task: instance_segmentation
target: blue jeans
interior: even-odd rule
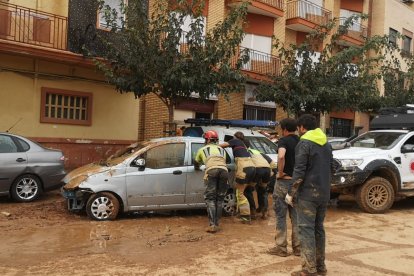
[[[276,220],[276,237],[275,235],[276,246],[280,248],[283,251],[287,252],[287,227],[286,220],[288,211],[291,222],[292,226],[292,249],[299,249],[300,243],[298,238],[297,217],[295,209],[293,208],[285,202],[285,197],[288,191],[291,180],[278,179],[275,185],[273,196],[273,207],[275,212]]]
[[[327,202],[317,202],[302,200],[298,198],[295,206],[297,214],[298,223],[299,237],[301,248],[302,266],[302,270],[306,271],[309,273],[316,273],[317,271],[326,269],[325,264],[325,232],[323,224],[327,208]]]

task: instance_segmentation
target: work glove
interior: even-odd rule
[[[285,202],[289,205],[293,207],[293,197],[287,193],[285,198]]]

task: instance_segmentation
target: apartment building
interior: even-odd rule
[[[60,0],[0,0],[0,131],[5,131],[12,127],[11,132],[28,137],[46,146],[62,149],[66,157],[66,168],[71,169],[102,158],[138,139],[138,103],[132,95],[121,95],[105,82],[102,74],[96,72],[95,66],[78,53],[82,44],[87,43],[92,28],[78,28],[77,8],[85,9],[85,5],[78,7],[76,1]],[[97,7],[89,7],[95,24],[97,15]],[[91,1],[77,1],[84,4]]]
[[[326,24],[331,18],[339,18],[339,24],[343,24],[348,17],[357,14],[370,14],[370,9],[376,1],[362,0],[251,0],[248,8],[247,23],[244,27],[245,37],[241,44],[239,49],[248,48],[250,53],[250,61],[242,68],[248,80],[244,92],[231,94],[228,101],[221,97],[213,98],[206,102],[201,103],[196,98],[187,100],[176,106],[174,116],[176,122],[181,125],[185,118],[210,118],[233,119],[270,120],[279,120],[286,117],[286,113],[273,102],[257,102],[255,96],[255,88],[260,81],[265,81],[268,73],[276,74],[281,71],[281,63],[273,46],[273,37],[277,38],[286,45],[303,43],[305,36],[319,26]],[[140,100],[140,138],[145,139],[163,135],[163,121],[167,121],[167,109],[163,106],[162,102],[153,95],[148,95]],[[321,120],[321,127],[325,129],[333,136],[352,136],[354,126],[362,125],[367,129],[369,122],[369,115],[348,111],[333,112]],[[243,4],[244,0],[207,0],[205,4],[205,9],[204,13],[207,30],[212,29],[214,25],[223,20],[231,7]],[[344,47],[352,45],[360,46],[363,42],[362,36],[368,35],[368,22],[356,22],[346,34],[341,37],[340,44]]]

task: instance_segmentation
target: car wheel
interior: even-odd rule
[[[34,200],[39,197],[39,196],[41,192],[41,183],[40,179],[36,176],[34,175],[26,174],[18,177],[14,182],[11,189],[11,194],[13,199],[19,202],[29,202]]]
[[[364,211],[370,213],[383,213],[391,207],[394,201],[395,196],[393,187],[389,181],[384,178],[380,177],[374,177],[367,180],[363,185],[358,188],[356,195],[356,200],[360,208]]]
[[[110,220],[114,220],[117,216],[119,211],[119,207],[120,205],[118,200],[112,193],[106,192],[101,193],[93,194],[88,200],[86,208],[87,215],[92,219],[100,221]]]
[[[236,202],[236,198],[234,192],[231,190],[229,190],[226,195],[224,199],[223,206],[223,211],[225,215],[232,216],[236,214],[237,209]]]

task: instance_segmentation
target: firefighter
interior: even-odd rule
[[[196,155],[194,166],[196,170],[199,170],[201,164],[205,164],[206,168],[204,178],[204,182],[206,186],[206,189],[204,193],[204,198],[206,202],[209,221],[209,225],[206,231],[212,233],[219,231],[219,223],[222,213],[224,198],[228,188],[228,171],[226,165],[226,153],[224,149],[217,145],[218,140],[218,136],[217,132],[213,130],[209,130],[202,135],[205,140],[205,146],[199,149]]]
[[[233,151],[233,155],[235,159],[236,167],[235,183],[236,193],[237,205],[240,215],[240,219],[242,223],[250,223],[251,221],[250,207],[249,202],[244,193],[245,189],[254,181],[255,171],[255,166],[245,144],[244,135],[242,132],[236,132],[233,139],[232,139],[219,145],[224,148],[227,147],[231,147]]]
[[[250,144],[247,140],[245,143],[252,158],[252,160],[256,168],[253,186],[255,186],[257,193],[258,205],[258,209],[255,210],[255,206],[252,193],[254,189],[247,189],[246,197],[248,197],[251,210],[251,214],[261,213],[263,219],[267,219],[268,203],[268,197],[267,188],[269,184],[273,170],[272,169],[276,168],[276,163],[268,156],[255,149],[250,148]],[[253,209],[251,208],[253,204]]]

